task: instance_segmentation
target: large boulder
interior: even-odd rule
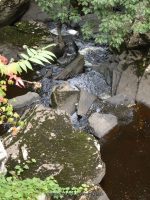
[[[27,9],[29,5],[30,0],[1,0],[0,3],[0,27],[7,25],[9,25],[16,21],[16,20],[22,16]]]
[[[32,159],[36,159],[36,163],[28,164],[29,168],[28,170],[25,170],[19,175],[23,178],[27,178],[38,177],[42,179],[52,175],[56,178],[60,185],[65,186],[77,186],[83,183],[91,183],[96,184],[100,183],[105,173],[105,165],[101,159],[100,152],[100,148],[94,137],[83,132],[74,132],[71,125],[69,117],[65,112],[59,110],[55,110],[39,105],[38,107],[29,112],[29,116],[27,116],[27,125],[22,132],[18,133],[18,135],[14,138],[5,138],[5,145],[9,156],[7,164],[9,172],[19,163],[20,167],[21,166],[28,163],[26,162]]]

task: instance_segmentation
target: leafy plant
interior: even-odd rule
[[[49,177],[44,180],[41,180],[38,178],[29,179],[21,180],[11,177],[6,178],[3,176],[1,176],[0,179],[0,194],[1,200],[37,200],[37,197],[42,194],[47,194],[54,197],[55,199],[59,199],[63,198],[64,195],[76,195],[81,193],[82,192],[87,192],[89,187],[88,185],[84,184],[79,187],[75,187],[69,188],[71,187],[66,187],[64,188],[59,186],[57,181],[52,177]]]
[[[124,1],[118,0],[92,0],[94,1],[88,0],[53,0],[49,1],[45,0],[35,0],[41,8],[49,14],[52,19],[57,20],[61,20],[61,22],[79,21],[83,15],[91,14],[95,14],[99,21],[99,32],[95,38],[96,42],[103,43],[107,43],[112,46],[118,48],[130,35],[134,33],[138,33],[142,34],[150,31],[150,0],[128,0]],[[91,29],[89,29],[87,23],[83,26],[83,34],[87,37],[91,37]]]
[[[39,65],[44,65],[44,63],[51,63],[55,57],[55,56],[52,52],[48,51],[47,52],[47,48],[52,46],[54,44],[52,44],[40,49],[36,49],[30,48],[25,47],[27,52],[26,54],[24,53],[20,54],[21,59],[17,62],[9,62],[7,58],[4,56],[0,55],[0,75],[1,79],[0,84],[0,125],[3,124],[11,124],[14,126],[12,130],[16,134],[17,130],[16,126],[22,126],[24,122],[18,121],[19,115],[15,112],[13,112],[13,106],[8,103],[8,99],[6,97],[7,85],[11,85],[15,84],[19,87],[25,87],[24,82],[18,75],[20,75],[23,71],[27,72],[28,69],[33,70],[32,65],[32,63],[35,63]]]

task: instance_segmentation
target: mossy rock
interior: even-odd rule
[[[20,22],[13,26],[5,26],[7,27],[0,28],[0,43],[2,44],[6,43],[10,44],[10,43],[16,46],[18,46],[22,47],[23,45],[32,46],[39,45],[42,43],[52,43],[53,41],[52,37],[49,31],[41,27],[37,24],[33,24],[28,22]],[[48,40],[49,38],[49,42]]]
[[[20,166],[27,162],[22,158],[27,156],[27,160],[35,159],[36,163],[29,164],[29,170],[24,170],[21,174],[21,178],[27,178],[38,177],[42,179],[52,175],[55,177],[62,186],[77,186],[83,183],[91,183],[98,184],[102,179],[105,173],[105,166],[101,158],[98,146],[94,137],[86,133],[82,132],[75,132],[72,128],[69,116],[65,112],[58,110],[57,111],[49,108],[46,108],[40,105],[32,113],[30,110],[30,116],[26,119],[28,119],[28,123],[24,130],[11,140],[7,139],[5,145],[9,156],[7,164],[8,171],[13,170],[16,165],[20,162]]]

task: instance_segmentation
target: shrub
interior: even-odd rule
[[[145,33],[150,31],[150,0],[128,0],[124,1],[118,0],[92,0],[94,1],[88,0],[53,0],[49,1],[45,0],[35,0],[41,8],[49,14],[52,19],[57,20],[61,20],[61,22],[78,21],[81,19],[81,15],[85,15],[93,13],[98,17],[99,21],[99,34],[97,34],[95,40],[100,43],[107,43],[112,46],[118,48],[131,34],[136,33]],[[87,24],[87,22],[83,28],[85,37],[91,36],[92,28],[92,24]]]

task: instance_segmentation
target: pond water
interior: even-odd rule
[[[119,132],[116,136],[111,139],[105,140],[101,146],[101,152],[103,161],[106,163],[106,174],[101,184],[108,196],[112,200],[150,200],[150,115],[148,110],[143,107],[138,107],[134,122],[128,126],[124,127],[121,127]]]

